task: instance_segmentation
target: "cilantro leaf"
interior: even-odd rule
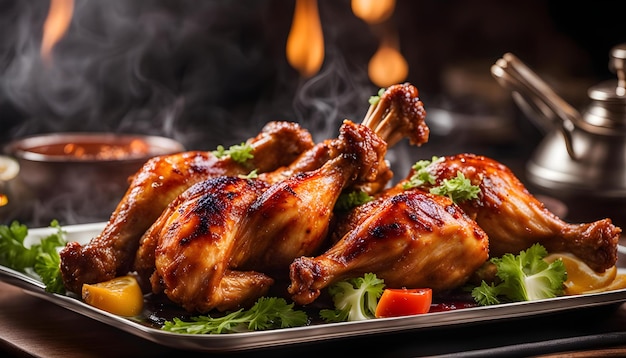
[[[9,226],[5,225],[0,225],[0,265],[8,267],[21,272],[25,272],[25,269],[34,265],[35,258],[37,254],[37,249],[33,247],[28,248],[24,246],[24,241],[28,233],[28,229],[27,226],[22,224],[17,221],[13,221]]]
[[[447,196],[455,203],[459,203],[463,201],[477,198],[480,191],[480,187],[472,184],[470,180],[466,178],[462,172],[458,171],[456,177],[449,179],[443,179],[439,186],[434,186],[436,182],[436,178],[431,171],[431,165],[440,161],[445,160],[434,155],[431,160],[421,160],[417,162],[412,166],[413,172],[411,176],[403,185],[403,189],[420,188],[425,188],[430,187],[429,192],[436,195]]]
[[[444,179],[439,186],[431,188],[430,192],[437,195],[448,196],[456,203],[467,200],[470,200],[478,197],[478,193],[480,193],[480,189],[478,186],[472,185],[470,180],[466,178],[463,173],[459,171],[456,177],[451,179]]]
[[[417,187],[421,187],[427,185],[431,185],[435,184],[435,178],[428,170],[430,165],[438,161],[443,160],[443,158],[438,158],[437,156],[433,156],[431,160],[421,160],[416,162],[412,167],[414,172],[407,182],[403,184],[403,189],[408,189]]]

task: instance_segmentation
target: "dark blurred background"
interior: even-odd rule
[[[77,0],[69,29],[53,50],[52,62],[47,66],[39,56],[43,25],[50,1],[38,0],[0,0],[0,146],[27,135],[65,131],[117,132],[160,135],[177,139],[188,149],[212,150],[218,145],[234,145],[256,134],[268,120],[286,120],[299,122],[319,140],[335,136],[343,118],[359,121],[368,109],[367,99],[379,89],[367,76],[367,63],[380,44],[376,29],[352,14],[349,0],[318,1],[324,35],[325,61],[318,74],[304,79],[286,60],[285,47],[294,11],[294,0],[193,1],[189,0],[109,1]],[[398,33],[400,50],[410,67],[406,80],[416,85],[425,104],[432,133],[430,142],[420,148],[409,148],[404,142],[391,150],[389,157],[400,179],[414,161],[436,155],[470,152],[488,155],[507,164],[523,179],[523,163],[543,135],[514,105],[508,93],[490,76],[490,66],[507,51],[515,54],[549,82],[561,96],[577,107],[585,105],[587,87],[614,76],[608,69],[608,55],[612,46],[626,41],[623,18],[611,1],[595,1],[578,6],[556,1],[505,2],[484,0],[472,1],[398,0],[388,26]],[[43,198],[35,216],[31,210],[0,210],[0,224],[16,219],[35,225],[46,225],[49,215],[41,214],[46,202]],[[64,224],[108,219],[109,207],[93,215],[79,215],[68,201],[63,211],[53,211]]]

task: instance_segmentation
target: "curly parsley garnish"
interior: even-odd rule
[[[28,227],[14,220],[10,225],[0,225],[0,264],[20,272],[28,274],[35,273],[45,285],[46,292],[56,293],[65,293],[65,288],[62,279],[60,269],[60,257],[56,248],[66,245],[64,233],[56,220],[51,222],[50,226],[57,229],[57,233],[48,236],[41,239],[39,243],[25,247],[24,241],[28,233]]]
[[[252,171],[245,175],[241,174],[237,176],[240,178],[245,179],[254,179],[258,178],[258,170],[256,169],[252,170]]]
[[[253,147],[247,143],[243,142],[238,145],[233,145],[226,149],[223,145],[218,145],[216,150],[211,152],[218,158],[222,158],[226,156],[230,156],[234,161],[240,163],[244,163],[248,160],[254,158],[253,151]]]
[[[493,258],[489,261],[496,265],[499,282],[489,284],[483,281],[480,286],[474,288],[471,293],[476,302],[482,305],[490,305],[508,302],[529,301],[557,297],[563,295],[564,289],[564,282],[568,279],[565,265],[560,258],[550,263],[544,260],[547,255],[547,250],[541,244],[533,244],[529,249],[521,251],[518,255],[506,254],[499,258]]]
[[[215,334],[265,330],[301,326],[308,324],[309,318],[305,312],[293,309],[294,304],[287,304],[286,300],[282,298],[270,297],[262,297],[248,310],[241,309],[225,315],[221,317],[201,316],[192,317],[190,321],[184,321],[177,317],[170,321],[166,321],[162,329],[168,331],[179,333],[196,334]]]
[[[342,193],[339,197],[335,205],[335,208],[342,211],[347,211],[355,207],[363,204],[373,200],[373,197],[364,191],[358,190],[359,191],[346,192]]]
[[[374,105],[377,104],[384,93],[386,89],[384,88],[380,88],[377,94],[378,95],[372,96],[371,95],[368,101],[370,105]]]
[[[443,179],[440,185],[429,188],[430,193],[438,195],[447,196],[456,203],[477,198],[480,191],[479,186],[473,185],[470,180],[466,178],[462,172],[458,171],[456,177],[449,179]],[[431,165],[444,159],[433,155],[432,160],[421,160],[415,163],[412,167],[414,174],[410,177],[408,181],[403,184],[403,189],[430,187],[436,183],[436,179],[429,169]]]

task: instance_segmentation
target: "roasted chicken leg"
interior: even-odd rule
[[[376,171],[386,152],[386,143],[368,128],[345,120],[338,138],[331,144],[337,156],[329,160],[319,169],[294,175],[280,182],[271,185],[262,180],[221,177],[196,184],[172,202],[149,231],[152,236],[141,244],[157,243],[155,251],[155,271],[150,280],[155,293],[162,290],[172,301],[180,304],[189,311],[205,312],[215,308],[219,310],[235,309],[266,292],[271,279],[257,272],[282,267],[286,272],[290,262],[296,257],[315,253],[326,237],[332,209],[342,190],[353,182],[371,180],[377,176]],[[246,280],[238,284],[236,279],[229,279],[227,285],[221,281],[224,276]],[[232,286],[239,288],[234,293]]]
[[[459,287],[488,259],[488,238],[484,231],[447,197],[434,195],[418,190],[408,190],[395,195],[384,196],[363,205],[360,215],[349,215],[352,229],[325,253],[316,257],[299,257],[290,266],[291,283],[288,290],[295,302],[302,305],[311,303],[318,297],[322,289],[337,281],[371,272],[383,279],[387,287],[429,287],[440,292]]]
[[[358,125],[346,120],[341,128],[339,138],[331,144],[337,156],[327,161],[320,169],[292,176],[266,190],[250,208],[240,224],[241,229],[237,251],[233,253],[232,261],[240,268],[270,271],[282,269],[286,272],[290,263],[298,256],[315,254],[326,239],[334,207],[338,197],[345,188],[353,184],[372,182],[377,178],[379,165],[384,159],[387,147],[386,143],[366,126]]]
[[[378,137],[386,143],[389,138],[395,144],[404,136],[414,145],[420,145],[428,141],[429,130],[425,123],[425,111],[414,86],[407,83],[388,87],[376,102],[372,103],[362,123],[371,130],[366,131],[350,122],[344,125],[344,129],[355,128],[342,134],[347,140],[352,132],[357,136],[348,141],[340,139],[326,139],[303,153],[291,164],[270,172],[262,173],[257,178],[269,184],[282,183],[264,194],[264,204],[254,204],[259,217],[247,219],[246,225],[255,225],[259,227],[257,235],[264,235],[264,240],[258,239],[255,244],[269,240],[269,231],[261,228],[277,226],[261,214],[271,205],[289,208],[288,212],[294,214],[290,207],[297,204],[302,207],[307,207],[306,200],[323,212],[323,216],[315,226],[325,229],[332,207],[328,199],[333,199],[336,193],[331,190],[344,186],[345,176],[354,171],[350,169],[344,173],[335,173],[329,183],[329,173],[314,172],[332,160],[347,162],[350,158],[336,159],[349,153],[358,153],[354,149],[346,148],[348,144],[353,146],[360,145],[367,150],[372,150],[370,154],[362,152],[355,158],[362,158],[363,163],[352,163],[351,167],[361,166],[361,171],[367,168],[371,172],[359,174],[357,180],[350,179],[351,187],[368,191],[372,195],[384,188],[392,177],[392,173],[383,157],[388,144],[376,143]],[[161,218],[142,237],[135,261],[134,269],[145,279],[154,272],[154,256],[160,230],[165,219]],[[294,236],[292,240],[286,239],[279,251],[275,248],[267,252],[263,261],[271,262],[275,268],[280,261],[287,267],[294,257],[293,252],[302,251],[302,242],[316,242],[312,240],[304,240],[299,236]],[[261,260],[257,258],[242,258],[244,266],[251,267],[251,262]],[[370,158],[374,158],[377,164],[377,168],[369,167]],[[283,203],[275,202],[281,195],[287,201]],[[292,185],[299,187],[299,195],[292,189]],[[242,250],[241,256],[249,255],[249,250]],[[272,229],[272,235],[281,234]],[[277,257],[271,258],[271,253],[275,253]],[[363,140],[363,144],[358,144],[357,140]],[[304,176],[311,176],[305,181]],[[287,237],[282,232],[281,237]],[[247,239],[242,242],[252,242]],[[309,223],[304,226],[313,225]]]
[[[575,255],[593,269],[601,272],[616,265],[617,255],[617,245],[622,230],[618,227],[614,226],[609,218],[587,223],[567,223],[545,208],[543,204],[531,194],[514,174],[504,165],[486,157],[470,154],[460,154],[442,158],[430,165],[429,170],[435,177],[435,185],[439,185],[444,179],[454,178],[460,172],[475,185],[480,186],[480,193],[477,199],[461,202],[460,206],[472,217],[489,236],[490,254],[495,257],[508,253],[518,253],[536,243],[542,244],[550,252],[568,252]]]
[[[61,270],[65,286],[69,291],[80,293],[83,283],[101,282],[129,272],[134,261],[140,238],[154,222],[173,199],[195,183],[217,176],[247,174],[255,168],[258,172],[271,171],[288,164],[304,151],[310,149],[314,144],[310,134],[295,123],[283,122],[269,122],[257,136],[247,141],[253,148],[253,159],[243,164],[234,161],[229,156],[218,158],[210,152],[194,151],[152,158],[134,175],[126,193],[111,216],[103,231],[86,245],[70,242],[61,252]]]
[[[235,246],[241,218],[245,215],[248,208],[267,187],[263,181],[223,176],[195,184],[172,202],[157,221],[155,230],[159,240],[155,255],[156,272],[151,278],[155,293],[164,288],[166,296],[187,310],[205,312],[215,308],[219,310],[230,309],[249,304],[267,292],[274,279],[255,271],[233,271],[229,258],[238,248]]]

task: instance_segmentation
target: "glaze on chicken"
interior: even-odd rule
[[[389,87],[381,96],[379,100],[372,104],[362,122],[364,126],[370,129],[367,134],[350,141],[355,144],[359,140],[372,140],[379,138],[387,142],[387,136],[391,137],[395,145],[402,136],[406,138],[414,145],[420,146],[428,140],[429,130],[425,122],[426,113],[419,98],[417,88],[406,83]],[[290,164],[269,172],[259,174],[258,179],[270,184],[276,184],[305,173],[315,171],[333,159],[354,151],[347,148],[344,140],[326,139],[306,151]],[[368,158],[376,158],[377,168],[369,167],[370,173],[364,173],[351,184],[354,189],[360,188],[373,195],[386,186],[393,175],[386,161],[382,160],[389,145],[381,143],[374,145],[370,144],[370,149],[376,150],[368,154]],[[146,281],[154,271],[154,254],[163,217],[169,215],[165,212],[160,219],[145,233],[141,239],[133,267]],[[325,180],[322,178],[309,178],[311,196],[316,195],[324,195],[324,190],[330,190],[336,186],[326,183],[313,184],[315,180]],[[269,220],[260,216],[256,225],[250,218],[246,225],[270,226]],[[267,201],[275,200],[270,195],[277,197],[282,194],[276,187],[265,195]],[[271,250],[279,256],[265,261],[278,263],[282,250]],[[294,248],[290,248],[291,240],[289,245],[282,245],[288,251],[296,250],[301,245],[296,242]],[[333,210],[331,206],[322,208],[325,213]],[[287,254],[282,256],[292,259],[297,256]],[[360,166],[368,169],[368,164],[364,161]],[[313,202],[317,206],[328,201]],[[260,210],[270,204],[258,205]],[[283,186],[281,190],[285,190],[289,186]],[[326,221],[321,221],[321,225],[326,225]],[[290,262],[285,262],[285,269]],[[354,163],[355,168],[360,163]],[[302,181],[299,177],[294,179]],[[375,135],[371,135],[372,130]]]
[[[302,305],[311,303],[319,296],[322,289],[335,282],[372,272],[384,280],[387,287],[428,287],[440,292],[460,287],[489,257],[488,238],[484,231],[447,197],[430,194],[419,190],[407,190],[394,195],[385,195],[376,200],[363,205],[356,214],[349,217],[351,229],[335,245],[318,257],[298,257],[290,266],[291,283],[288,290],[295,302]]]
[[[247,140],[254,148],[254,159],[245,163],[237,163],[229,157],[217,158],[209,152],[188,152],[151,159],[133,178],[127,192],[102,232],[87,244],[69,243],[61,252],[61,270],[67,291],[79,293],[83,283],[99,282],[136,271],[151,293],[164,295],[190,312],[228,311],[247,306],[268,292],[278,278],[289,279],[288,293],[297,304],[305,305],[314,302],[324,288],[337,281],[373,272],[389,287],[429,287],[438,292],[452,290],[466,283],[489,258],[519,252],[538,242],[552,252],[570,252],[599,272],[614,266],[617,258],[617,243],[621,230],[606,219],[589,223],[569,224],[548,211],[505,166],[489,158],[468,154],[444,157],[429,166],[434,184],[408,189],[404,185],[414,173],[410,173],[396,185],[387,187],[394,174],[385,158],[388,149],[405,137],[417,147],[428,141],[429,130],[425,122],[426,112],[414,86],[407,83],[388,87],[371,105],[360,125],[345,119],[336,138],[313,144],[310,134],[294,123],[270,122],[257,137]],[[430,188],[455,177],[460,173],[481,189],[477,198],[456,203],[447,197],[429,193]],[[345,213],[336,209],[335,204],[341,194],[360,189],[376,198]],[[257,176],[246,176],[256,169]]]
[[[174,201],[142,238],[135,263],[136,270],[144,277],[153,270],[149,280],[155,293],[163,291],[171,299],[189,310],[206,311],[215,308],[220,310],[238,308],[243,301],[230,300],[222,303],[219,295],[193,295],[194,290],[183,288],[199,280],[203,282],[218,280],[223,271],[214,269],[216,261],[227,263],[228,273],[236,270],[269,272],[284,271],[286,277],[289,264],[298,256],[315,254],[326,241],[335,203],[344,188],[361,186],[374,190],[384,187],[390,178],[391,171],[384,159],[388,143],[379,134],[390,136],[395,144],[402,136],[406,136],[413,144],[420,145],[428,139],[428,130],[424,122],[425,112],[413,86],[405,84],[390,87],[372,107],[378,109],[368,114],[361,125],[345,120],[338,138],[323,141],[304,153],[290,165],[269,173],[261,174],[257,180],[270,185],[240,218],[237,227],[226,230],[220,227],[215,230],[224,233],[224,240],[231,249],[212,254],[210,258],[203,254],[203,259],[193,256],[188,248],[197,245],[203,247],[206,243],[198,238],[215,234],[201,222],[214,222],[212,215],[201,208],[205,201],[196,189],[202,187],[212,194],[214,189],[204,183],[193,187],[195,199],[186,198]],[[188,279],[184,278],[187,271],[200,276]],[[174,248],[178,245],[185,246],[185,254]],[[230,212],[228,205],[220,209]],[[189,264],[197,269],[185,269]],[[197,253],[206,253],[200,247]],[[199,267],[208,267],[199,273]]]
[[[413,169],[404,180],[380,194],[376,200],[355,208],[338,220],[330,236],[335,245],[319,257],[299,257],[290,266],[290,283],[289,292],[296,303],[309,304],[319,296],[320,290],[337,281],[371,272],[384,279],[387,287],[429,287],[436,291],[443,291],[461,286],[489,257],[498,257],[508,253],[516,254],[536,243],[542,244],[549,252],[571,252],[599,273],[614,266],[617,260],[617,244],[622,230],[606,219],[589,223],[573,224],[565,222],[544,207],[506,166],[486,157],[469,154],[443,157],[431,164],[428,171],[434,176],[434,183],[419,188],[407,190],[405,185],[414,174]],[[456,177],[459,172],[481,189],[477,199],[461,201],[458,206],[443,202],[444,197],[425,193],[430,188]],[[457,230],[461,226],[470,231]],[[446,216],[441,213],[456,214]]]
[[[386,152],[386,143],[368,128],[345,120],[338,138],[330,144],[336,155],[318,169],[293,175],[282,181],[271,185],[262,180],[227,177],[220,177],[194,185],[173,202],[149,231],[151,236],[142,245],[155,245],[155,271],[150,279],[154,292],[163,291],[169,299],[190,311],[206,312],[213,309],[224,310],[236,309],[263,295],[273,280],[257,271],[285,268],[298,256],[315,254],[325,240],[333,207],[343,189],[354,182],[371,180],[377,177],[377,169]]]
[[[550,252],[571,252],[595,271],[602,272],[616,264],[617,258],[617,246],[621,231],[609,218],[587,223],[567,223],[548,210],[538,199],[531,195],[517,177],[504,165],[487,157],[470,154],[461,154],[442,158],[431,165],[430,171],[436,179],[435,185],[439,185],[442,180],[454,178],[460,172],[475,185],[480,187],[479,198],[459,203],[463,210],[478,223],[489,236],[491,256],[497,257],[507,253],[518,253],[536,243],[543,245]]]
[[[310,134],[295,123],[283,122],[269,122],[257,136],[247,141],[253,148],[254,158],[244,164],[232,160],[229,156],[218,158],[210,152],[192,151],[152,158],[133,176],[129,188],[111,216],[103,231],[84,246],[74,242],[69,243],[61,252],[61,270],[65,286],[70,291],[80,294],[83,283],[101,282],[127,273],[131,270],[141,237],[160,215],[170,202],[185,190],[196,183],[213,177],[225,175],[244,175],[256,168],[258,172],[270,171],[288,164],[304,151],[310,149],[314,144]]]
[[[238,250],[236,245],[240,229],[239,224],[250,206],[269,185],[261,181],[229,176],[220,176],[194,185],[171,203],[150,230],[159,240],[153,257],[157,270],[151,278],[155,293],[164,289],[169,298],[187,310],[205,312],[215,308],[219,310],[230,309],[251,303],[259,297],[265,294],[274,281],[271,277],[253,270],[247,271],[233,270],[229,257]]]

